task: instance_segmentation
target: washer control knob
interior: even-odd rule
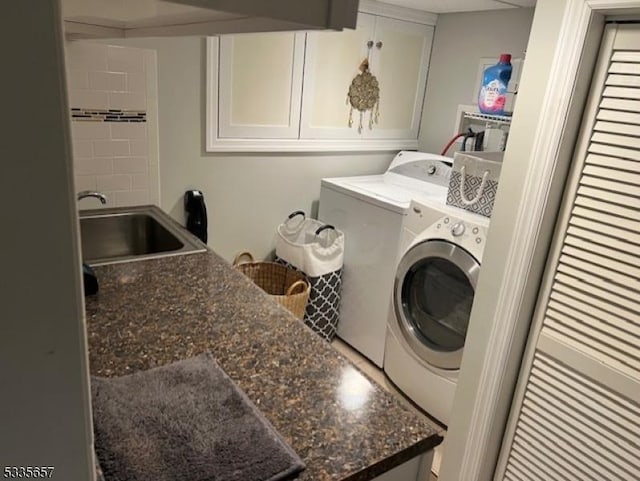
[[[430,176],[435,174],[436,172],[436,166],[434,165],[430,165],[427,170],[427,174],[430,175]]]
[[[446,218],[445,218],[443,222],[446,224],[450,223],[448,222],[450,221],[448,217]]]
[[[464,234],[465,230],[465,226],[462,222],[458,222],[451,227],[451,233],[454,237],[458,237]]]
[[[479,228],[478,227],[474,227],[472,231],[474,235],[475,234],[478,234],[479,230]]]

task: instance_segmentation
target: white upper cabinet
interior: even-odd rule
[[[417,139],[424,96],[434,28],[433,27],[381,17],[377,17],[376,22],[374,48],[371,60],[371,69],[378,79],[380,87],[380,108],[379,123],[366,133],[368,137],[392,139]]]
[[[220,40],[219,79],[219,130],[218,134],[220,138],[270,138],[293,139],[298,138],[304,49],[304,34],[287,32],[283,33],[249,34],[222,36]]]
[[[356,30],[337,32],[308,33],[307,38],[304,73],[305,85],[303,92],[303,109],[301,123],[301,139],[357,139],[361,137],[357,128],[357,115],[354,111],[355,126],[349,129],[348,122],[350,108],[347,99],[348,89],[353,79],[359,72],[358,67],[364,59],[369,57],[371,51],[368,42],[373,46],[375,24],[376,18],[372,15],[360,13]]]
[[[275,33],[220,36],[207,39],[207,151],[259,152],[314,151],[359,151],[417,149],[417,140],[436,16],[419,12],[386,7],[383,11],[359,12],[357,29],[338,32]],[[352,110],[352,126],[349,126],[350,106],[347,95],[352,81],[360,72],[359,68],[365,58],[369,60],[370,72],[378,79],[380,91],[378,122],[370,126],[371,110],[364,112],[360,131],[360,111]]]
[[[301,138],[308,139],[392,139],[413,141],[417,139],[434,27],[385,17],[360,13],[356,31],[335,33],[307,33],[307,45],[305,57],[305,66]],[[359,134],[360,111],[352,111],[353,125],[349,127],[350,106],[347,100],[347,93],[352,80],[360,72],[358,68],[364,59],[369,59],[371,73],[379,80],[380,100],[378,122],[370,126],[371,111],[363,112],[362,131]]]

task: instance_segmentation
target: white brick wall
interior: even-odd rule
[[[66,47],[67,75],[70,107],[84,109],[113,109],[146,111],[146,122],[109,122],[90,120],[72,120],[72,136],[74,160],[75,190],[97,190],[107,195],[108,201],[106,207],[159,203],[159,173],[157,111],[157,71],[155,51],[151,50],[97,44],[84,41],[68,41]],[[84,199],[77,206],[82,209],[104,207],[95,199]]]

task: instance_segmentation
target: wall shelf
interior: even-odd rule
[[[506,115],[495,115],[485,114],[477,112],[463,112],[463,117],[466,119],[480,121],[500,125],[510,125],[512,116]]]

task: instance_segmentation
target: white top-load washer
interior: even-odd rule
[[[322,179],[318,219],[332,225],[345,233],[345,248],[342,284],[342,297],[337,335],[377,365],[383,367],[387,318],[398,252],[402,221],[408,211],[411,199],[420,199],[427,202],[431,199],[444,205],[450,173],[450,158],[428,153],[403,151],[397,154],[384,174],[352,177]]]
[[[424,410],[444,424],[448,424],[459,371],[490,219],[453,207],[413,201],[402,227],[403,232],[389,313],[389,329],[386,340],[384,370],[394,384]]]

